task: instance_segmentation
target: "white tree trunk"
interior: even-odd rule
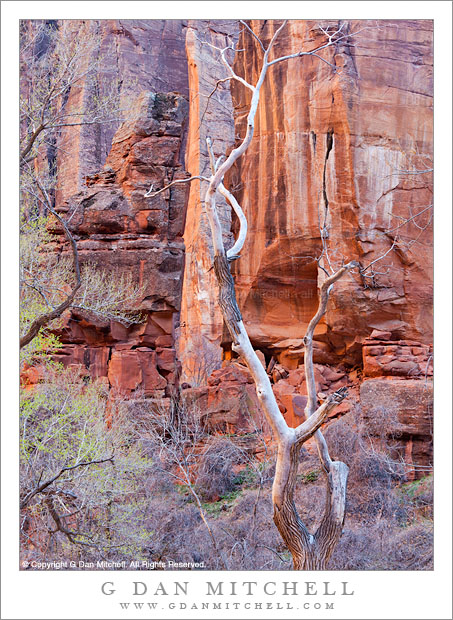
[[[204,202],[211,230],[214,250],[214,269],[219,287],[219,303],[225,322],[233,341],[232,349],[242,357],[249,369],[255,383],[258,399],[274,434],[278,447],[278,454],[272,492],[274,511],[274,521],[293,558],[294,570],[324,569],[341,535],[344,517],[348,468],[344,463],[331,460],[326,443],[320,429],[328,414],[346,396],[346,389],[342,388],[329,396],[325,402],[318,407],[313,365],[313,332],[326,310],[329,294],[334,283],[357,264],[353,262],[344,266],[326,280],[321,287],[318,311],[309,324],[305,338],[305,364],[308,394],[305,421],[295,429],[289,427],[280,411],[268,376],[253,348],[244,326],[236,299],[234,282],[230,269],[230,262],[238,257],[247,235],[247,221],[240,205],[223,184],[224,177],[238,158],[244,154],[253,137],[255,116],[259,101],[260,90],[269,67],[279,62],[306,55],[316,55],[320,50],[332,45],[340,38],[352,35],[341,35],[341,29],[332,35],[325,32],[328,41],[317,49],[269,60],[269,56],[276,39],[286,23],[285,21],[276,31],[267,49],[253,32],[264,52],[262,69],[255,87],[248,83],[234,72],[226,57],[227,48],[219,50],[221,59],[231,74],[230,79],[236,79],[253,92],[248,115],[246,135],[240,145],[234,148],[221,165],[221,158],[215,160],[211,140],[207,138],[212,173]],[[326,476],[326,504],[323,518],[316,534],[310,534],[298,515],[294,500],[294,493],[301,445],[314,435],[316,439],[321,463]],[[226,252],[223,244],[221,224],[217,213],[215,199],[217,192],[221,193],[231,204],[239,220],[240,230],[234,246]],[[152,195],[156,195],[168,188],[163,188]]]

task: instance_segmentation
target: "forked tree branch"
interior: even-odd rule
[[[305,361],[309,394],[305,421],[295,429],[289,427],[280,411],[267,373],[253,348],[243,322],[236,298],[234,281],[231,274],[229,262],[236,258],[245,241],[247,230],[247,222],[241,207],[222,183],[226,174],[249,147],[254,133],[255,118],[262,86],[269,67],[290,58],[306,55],[316,55],[321,50],[350,35],[338,34],[342,27],[332,35],[326,34],[328,41],[314,50],[268,60],[275,42],[286,24],[285,20],[276,30],[267,48],[262,43],[256,35],[252,33],[264,52],[261,69],[256,84],[252,85],[236,74],[226,58],[226,52],[233,48],[229,46],[219,50],[222,63],[227,67],[231,79],[237,80],[252,92],[244,138],[220,164],[222,158],[215,160],[211,139],[206,139],[211,169],[211,176],[204,200],[211,231],[214,253],[214,268],[219,286],[219,303],[225,322],[233,341],[232,347],[244,360],[254,380],[259,401],[276,438],[278,449],[276,469],[272,491],[275,523],[292,554],[295,568],[324,567],[340,535],[344,511],[348,467],[342,463],[331,461],[325,441],[319,429],[332,409],[344,399],[346,392],[345,387],[329,396],[326,401],[318,407],[312,357],[312,341],[315,328],[325,313],[330,292],[334,283],[358,264],[352,261],[327,278],[321,286],[318,311],[309,324],[305,338]],[[314,435],[316,437],[321,461],[327,475],[327,491],[328,497],[322,526],[313,537],[299,519],[294,503],[293,496],[301,445]],[[229,251],[225,251],[221,224],[216,207],[216,195],[218,191],[230,202],[240,221],[240,231],[235,243]],[[167,186],[151,195],[158,195]],[[250,27],[246,25],[246,30],[250,32]]]
[[[46,490],[49,486],[60,478],[65,472],[74,470],[79,468],[97,464],[102,464],[108,462],[113,462],[114,456],[113,453],[109,458],[89,461],[77,463],[74,465],[61,468],[59,472],[54,476],[46,481],[40,484],[29,492],[20,503],[20,507],[21,509],[25,508],[29,501],[36,495]]]
[[[352,261],[327,278],[321,285],[319,303],[317,311],[315,315],[309,323],[304,339],[305,350],[304,359],[305,371],[308,395],[308,400],[305,412],[307,418],[314,413],[317,406],[317,397],[315,380],[313,362],[313,337],[315,329],[326,312],[329,296],[334,283],[337,281],[350,270],[358,266],[358,262]]]

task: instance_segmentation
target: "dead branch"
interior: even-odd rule
[[[25,508],[29,501],[33,497],[39,493],[41,493],[45,490],[54,482],[60,478],[65,472],[70,471],[77,469],[81,467],[86,467],[91,465],[100,464],[108,462],[113,462],[114,457],[113,453],[111,456],[105,459],[95,460],[85,462],[77,463],[74,465],[61,468],[59,472],[54,476],[48,480],[40,484],[34,489],[27,493],[23,500],[21,501],[20,506],[21,509]]]

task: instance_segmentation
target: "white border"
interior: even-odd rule
[[[435,489],[435,532],[436,566],[433,572],[339,572],[311,574],[257,572],[237,573],[174,572],[158,574],[163,582],[190,580],[193,589],[202,587],[207,580],[253,581],[349,581],[356,593],[347,603],[342,601],[335,612],[298,611],[290,615],[265,610],[246,615],[250,618],[414,618],[451,618],[450,600],[451,584],[451,444],[451,356],[451,204],[451,2],[385,2],[272,2],[34,2],[2,1],[2,320],[2,483],[3,500],[2,554],[3,618],[95,618],[134,617],[129,613],[120,614],[118,606],[99,593],[102,581],[114,581],[123,592],[133,580],[157,580],[156,573],[80,572],[18,572],[17,515],[17,382],[18,285],[17,280],[18,235],[17,218],[18,157],[17,134],[18,50],[17,19],[57,18],[76,19],[87,18],[164,19],[170,16],[217,19],[234,17],[312,19],[325,16],[360,19],[435,19],[435,198],[436,204],[435,231],[435,340],[436,344],[435,443],[436,482]],[[244,612],[225,611],[216,618],[245,617]],[[184,613],[183,618],[199,618],[199,612]],[[179,617],[166,610],[164,618]],[[149,612],[137,614],[137,618],[151,616]]]

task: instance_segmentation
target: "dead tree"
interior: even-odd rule
[[[252,85],[235,73],[227,58],[228,50],[236,51],[234,46],[218,49],[221,60],[229,72],[228,80],[237,80],[253,92],[248,114],[246,134],[242,141],[228,156],[215,159],[211,139],[206,138],[212,173],[210,177],[199,176],[176,181],[157,191],[150,190],[146,195],[152,197],[167,190],[172,184],[200,179],[208,182],[204,203],[211,230],[214,254],[214,269],[219,287],[219,304],[233,343],[232,348],[245,361],[255,382],[258,399],[272,429],[278,446],[276,469],[273,483],[272,496],[275,523],[292,556],[294,569],[299,570],[325,569],[329,559],[341,535],[344,521],[348,468],[346,464],[331,459],[326,442],[320,429],[329,414],[346,396],[346,389],[342,388],[332,394],[320,405],[317,397],[313,363],[313,336],[315,328],[325,313],[330,293],[335,282],[356,266],[357,262],[349,262],[327,277],[321,286],[318,311],[310,322],[304,339],[305,349],[305,369],[308,394],[308,401],[305,411],[305,421],[295,429],[288,426],[277,404],[268,375],[255,352],[243,323],[241,313],[236,300],[235,285],[230,269],[231,262],[239,257],[247,235],[247,219],[239,203],[223,184],[224,177],[238,159],[245,153],[253,138],[255,117],[259,101],[261,87],[265,79],[268,69],[277,63],[308,55],[315,56],[326,62],[319,54],[322,50],[354,35],[342,33],[343,25],[333,33],[323,30],[326,37],[325,43],[315,49],[271,59],[271,54],[275,41],[285,26],[286,21],[276,30],[267,48],[246,23],[242,22],[244,26],[257,41],[264,53],[261,70],[256,84]],[[294,494],[301,446],[314,435],[316,441],[321,464],[326,477],[326,502],[324,515],[317,531],[312,535],[300,519],[294,501]],[[216,193],[223,195],[230,204],[239,220],[240,228],[236,241],[230,249],[226,250],[223,242],[221,225],[216,207]]]

